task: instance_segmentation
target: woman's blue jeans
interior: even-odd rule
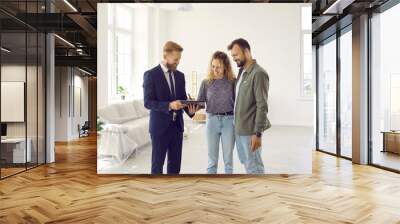
[[[233,170],[233,151],[235,143],[235,139],[234,120],[233,115],[214,115],[207,112],[206,129],[206,133],[208,149],[208,163],[207,174],[216,174],[218,169],[219,147],[221,141],[222,150],[225,172],[227,174],[232,174]]]

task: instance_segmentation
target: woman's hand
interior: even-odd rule
[[[188,106],[189,114],[193,115],[199,110],[199,106],[198,105],[190,104]]]

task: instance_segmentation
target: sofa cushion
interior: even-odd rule
[[[143,100],[135,100],[131,101],[128,101],[111,104],[100,109],[99,109],[98,113],[99,115],[105,122],[113,124],[121,124],[129,121],[138,119],[149,116],[149,112],[144,106]]]
[[[101,119],[108,123],[117,124],[118,124],[120,115],[116,107],[112,105],[109,105],[98,109],[98,115],[99,115]]]
[[[127,122],[126,121],[135,119],[139,118],[137,111],[133,104],[133,101],[126,101],[126,102],[114,104],[117,109],[120,115],[119,119],[123,122]]]
[[[141,117],[149,116],[149,111],[148,109],[144,107],[144,101],[142,100],[135,100],[134,102],[133,100],[133,105],[136,110],[138,118],[143,118]]]
[[[149,118],[147,117],[143,117],[138,119],[129,121],[123,124],[123,126],[127,128],[128,130],[126,134],[129,138],[133,140],[138,146],[142,146],[150,142],[149,125]]]

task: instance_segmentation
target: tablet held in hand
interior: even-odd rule
[[[205,101],[188,100],[187,100],[181,100],[180,102],[185,105],[192,105],[199,106],[200,109],[205,108]]]

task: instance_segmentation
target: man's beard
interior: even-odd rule
[[[176,71],[177,67],[177,65],[173,64],[168,64],[167,62],[166,66],[169,70]]]
[[[237,62],[237,67],[242,68],[246,63],[246,59],[245,59],[242,61]]]

